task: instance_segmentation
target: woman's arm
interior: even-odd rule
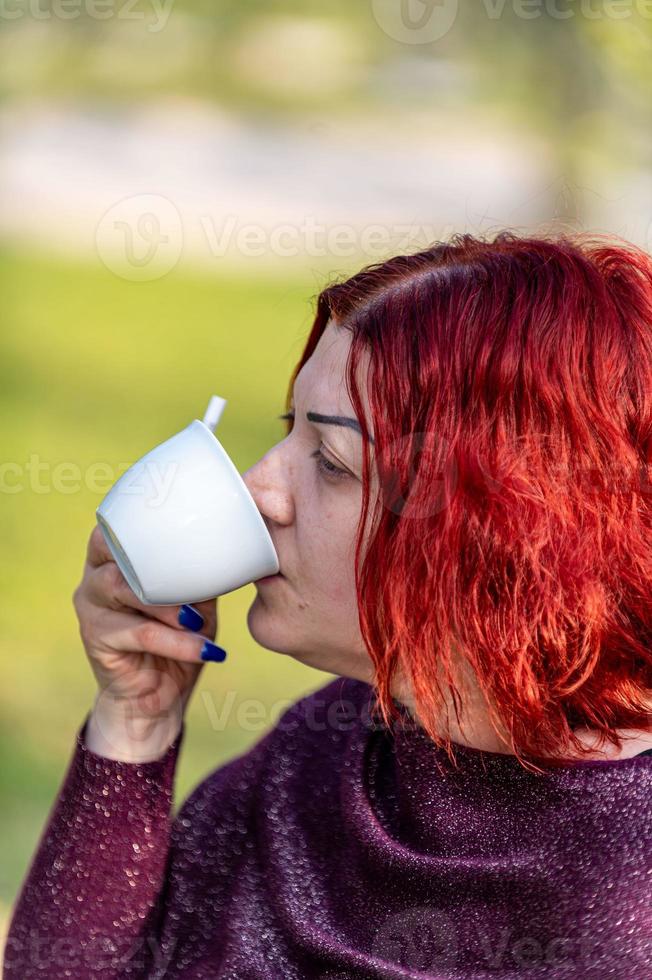
[[[85,745],[90,713],[77,733],[74,753],[13,910],[4,955],[4,980],[29,980],[46,977],[50,980],[91,976],[96,980],[113,980],[121,975],[125,963],[156,962],[157,951],[142,948],[150,941],[148,927],[162,889],[169,846],[174,777],[186,723],[162,757],[149,762],[126,762],[97,755]]]

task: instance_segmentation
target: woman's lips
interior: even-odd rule
[[[282,573],[278,572],[280,573],[274,574],[276,575],[267,576],[255,581],[254,584],[261,584],[270,582],[283,577]]]

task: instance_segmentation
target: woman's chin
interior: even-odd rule
[[[283,616],[275,615],[257,595],[247,613],[247,625],[250,635],[260,646],[278,653],[292,655],[290,651],[288,622],[283,620]]]

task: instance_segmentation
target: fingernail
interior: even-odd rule
[[[226,658],[227,654],[226,650],[215,644],[210,641],[206,640],[200,652],[200,656],[203,661],[211,661],[218,662],[222,661]]]
[[[204,619],[200,613],[190,605],[184,603],[179,610],[178,619],[179,624],[194,631],[200,630],[204,624]]]

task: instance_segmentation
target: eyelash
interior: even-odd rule
[[[311,453],[311,458],[317,459],[317,467],[324,475],[333,479],[340,479],[349,475],[348,472],[332,464],[323,454],[320,448]],[[294,421],[294,412],[289,412],[277,417],[281,420]]]

